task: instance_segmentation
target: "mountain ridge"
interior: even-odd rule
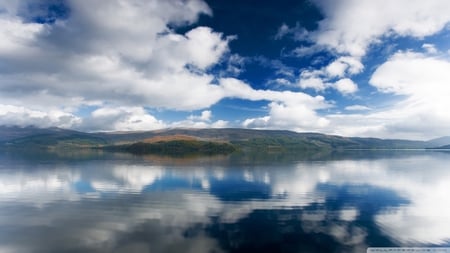
[[[446,137],[425,141],[394,139],[388,139],[357,137],[348,137],[310,132],[299,133],[287,130],[265,130],[234,128],[171,128],[148,131],[128,132],[124,131],[110,132],[100,132],[88,133],[74,130],[59,128],[43,128],[8,126],[0,126],[0,146],[4,148],[27,148],[31,147],[40,148],[52,148],[56,147],[65,148],[102,147],[107,146],[128,145],[153,140],[157,142],[164,142],[164,140],[178,141],[179,136],[192,141],[221,143],[229,143],[241,149],[282,150],[280,151],[315,149],[421,149],[445,146],[450,144],[445,142]]]

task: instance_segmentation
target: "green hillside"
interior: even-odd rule
[[[232,152],[298,152],[322,152],[328,150],[354,150],[367,149],[371,150],[382,149],[421,149],[434,147],[436,141],[420,141],[350,137],[346,137],[316,133],[302,133],[280,130],[259,130],[230,128],[220,129],[170,129],[154,131],[130,132],[87,133],[59,128],[47,128],[43,129],[31,127],[8,127],[0,126],[0,148],[5,149],[69,149],[92,148],[141,154],[172,154],[179,155],[184,153],[213,154],[224,154]],[[439,142],[446,141],[442,137]],[[151,140],[158,140],[158,142],[150,141]]]
[[[131,144],[119,145],[108,146],[103,149],[114,151],[119,151],[142,155],[143,154],[173,155],[173,156],[196,155],[207,155],[228,154],[234,152],[236,149],[236,147],[228,143],[209,142],[205,141],[187,140],[174,140],[170,141],[162,141],[154,143],[149,143],[139,142]]]
[[[0,141],[0,147],[12,149],[52,149],[61,148],[59,149],[84,148],[102,146],[107,144],[106,140],[94,134],[85,133],[76,131],[57,128],[40,129],[31,127],[23,128],[12,127],[8,129],[3,126]]]

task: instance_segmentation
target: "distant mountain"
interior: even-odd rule
[[[450,145],[443,145],[445,146],[441,146],[432,148],[433,149],[441,149],[450,150]]]
[[[242,145],[267,147],[270,146],[303,145],[305,147],[353,149],[372,148],[423,148],[427,146],[427,142],[419,141],[368,138],[346,137],[316,133],[300,133],[284,130],[261,130],[233,128],[211,129],[188,129],[178,128],[176,129],[170,129],[142,132],[131,132],[133,133],[121,132],[100,133],[96,135],[112,142],[134,142],[156,137],[167,136],[188,136],[196,138],[199,140],[218,141],[224,141]]]
[[[43,134],[51,134],[59,131],[62,129],[56,128],[38,128],[31,126],[26,127],[8,126],[0,126],[0,142],[3,142],[12,140],[22,138],[29,136]]]
[[[447,145],[450,145],[450,136],[444,136],[446,137],[442,137],[434,139],[427,141],[427,143],[429,146],[430,147],[439,147]]]
[[[72,130],[57,128],[38,128],[30,126],[31,127],[15,127],[17,126],[10,127],[0,126],[0,146],[10,148],[51,148],[90,147],[108,144],[106,140],[94,134],[86,133]]]
[[[167,147],[173,147],[174,143],[183,146],[187,150],[196,147],[204,153],[209,153],[204,147],[219,149],[231,146],[237,150],[283,151],[328,150],[373,149],[411,149],[432,147],[441,140],[436,139],[428,142],[420,141],[350,137],[346,137],[316,133],[300,133],[282,130],[260,130],[229,128],[219,129],[187,129],[183,128],[136,132],[111,132],[89,133],[57,128],[49,128],[43,129],[32,127],[9,127],[1,126],[0,131],[0,147],[7,148],[84,148],[100,147],[107,148],[120,146],[122,150],[141,150],[152,150],[164,148],[164,153],[168,153]],[[180,153],[185,149],[179,149]]]

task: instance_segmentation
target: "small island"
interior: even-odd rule
[[[223,142],[223,143],[207,141],[187,140],[172,140],[170,141],[162,141],[149,143],[145,142],[138,142],[130,144],[117,145],[109,146],[102,147],[102,149],[110,151],[115,151],[126,152],[138,155],[154,154],[158,155],[173,156],[207,155],[224,155],[232,153],[236,150],[235,146],[228,143]]]

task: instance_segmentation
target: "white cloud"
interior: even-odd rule
[[[349,56],[341,56],[327,65],[315,70],[308,69],[301,71],[300,75],[297,81],[298,86],[303,89],[307,89],[309,88],[313,89],[317,92],[321,92],[329,88],[334,88],[342,94],[345,95],[356,92],[358,89],[357,85],[350,79],[345,77],[361,73],[364,67],[360,60],[357,58]],[[337,82],[336,78],[341,78]]]
[[[277,78],[269,80],[267,84],[270,85],[281,86],[290,87],[295,85],[289,80],[285,78]]]
[[[375,70],[369,82],[381,92],[399,96],[398,101],[382,108],[375,108],[362,114],[355,113],[349,114],[327,115],[331,128],[326,132],[348,136],[373,136],[386,138],[429,139],[447,135],[450,127],[450,117],[447,112],[447,108],[450,108],[448,97],[450,97],[450,89],[446,80],[450,80],[450,63],[447,59],[413,52],[398,52]]]
[[[194,120],[207,121],[207,122],[211,120],[212,114],[213,113],[209,110],[204,110],[204,112],[203,110],[199,116],[191,115],[187,118],[190,120]]]
[[[0,16],[0,22],[7,24],[0,29],[4,38],[3,51],[13,52],[8,55],[0,53],[0,61],[9,62],[8,67],[0,67],[0,79],[2,86],[0,96],[5,106],[14,106],[28,112],[58,110],[75,119],[63,124],[57,120],[49,121],[57,126],[74,127],[86,130],[135,130],[154,129],[181,123],[199,127],[226,126],[228,122],[221,120],[212,123],[205,113],[201,118],[166,124],[145,111],[144,107],[148,107],[189,111],[207,108],[227,97],[244,99],[253,101],[266,100],[275,108],[279,105],[291,108],[293,103],[306,114],[315,115],[314,110],[325,107],[324,97],[313,97],[301,92],[262,90],[256,90],[246,83],[230,78],[218,78],[205,72],[221,60],[222,56],[228,52],[228,44],[234,37],[227,38],[207,27],[197,27],[182,34],[176,34],[169,27],[174,25],[191,24],[203,13],[211,15],[211,11],[203,1],[196,0],[150,1],[135,0],[128,2],[95,0],[90,2],[66,1],[71,14],[50,24],[32,24],[23,22],[30,14],[16,6],[8,7],[8,13]],[[81,122],[74,114],[81,105],[95,105],[100,107]],[[243,65],[243,58],[231,55],[232,65]],[[36,118],[29,113],[19,115],[31,122]],[[0,7],[5,7],[5,3],[0,3]]]
[[[353,105],[345,107],[345,110],[350,111],[364,111],[371,110],[371,108],[363,105]]]
[[[328,125],[329,121],[324,117],[318,115],[314,109],[307,105],[303,104],[288,104],[281,102],[273,102],[269,104],[269,115],[263,117],[246,119],[243,123],[243,126],[249,128],[259,128],[282,129],[288,129],[296,131],[318,131]]]
[[[2,83],[0,96],[4,104],[25,107],[29,110],[50,110],[48,108],[74,106],[71,98],[78,97],[84,104],[103,103],[128,107],[145,106],[184,110],[190,110],[208,107],[223,98],[223,90],[212,82],[215,76],[204,74],[206,70],[219,61],[222,56],[228,49],[228,39],[206,27],[197,27],[182,35],[174,33],[168,26],[194,23],[201,13],[212,14],[209,8],[202,0],[178,1],[101,1],[96,0],[91,2],[69,1],[65,2],[70,10],[70,16],[50,24],[35,24],[24,21],[30,13],[25,9],[19,11],[20,5],[12,7],[1,1],[0,8],[6,8],[8,13],[0,15],[0,61],[9,63],[0,68],[0,79]]]
[[[438,53],[438,51],[434,44],[426,43],[422,45],[422,47],[426,52],[426,53],[430,54],[434,54]]]
[[[443,29],[450,20],[450,3],[445,0],[432,0],[425,2],[418,0],[400,0],[396,1],[382,0],[378,1],[364,0],[347,0],[343,1],[321,0],[315,1],[323,11],[326,18],[319,23],[319,30],[310,36],[317,44],[326,46],[340,53],[349,54],[356,57],[360,57],[365,55],[369,45],[373,43],[377,43],[384,35],[397,34],[401,36],[411,36],[419,38],[434,34]],[[379,10],[383,10],[381,16]]]
[[[166,127],[165,123],[157,119],[146,111],[143,107],[102,107],[92,112],[90,117],[85,118],[82,123],[76,126],[77,128],[100,131],[107,131],[116,130],[127,131],[160,129]]]
[[[315,70],[317,71],[310,71],[306,70],[301,73],[298,81],[298,85],[303,89],[307,89],[309,88],[313,89],[317,91],[321,91],[325,90],[328,85],[322,76],[323,76],[323,71]]]
[[[38,110],[31,110],[25,107],[20,106],[6,105],[0,104],[0,125],[8,125],[12,126],[16,125],[21,126],[27,126],[32,125],[40,127],[49,127],[57,125],[58,126],[68,128],[72,127],[77,124],[79,124],[82,120],[78,117],[68,112],[57,110],[42,111]]]
[[[312,53],[317,52],[312,48],[327,48],[339,58],[319,69],[302,70],[297,84],[303,89],[312,88],[319,92],[333,87],[344,95],[358,92],[358,87],[349,77],[360,73],[365,69],[362,60],[371,45],[381,43],[384,39],[397,36],[407,36],[420,39],[440,32],[450,21],[450,3],[444,0],[433,0],[425,4],[421,1],[369,1],[343,0],[345,1],[317,0],[315,2],[322,10],[325,18],[320,22],[318,30],[309,33],[309,39],[315,43],[309,48],[300,48],[299,51]],[[397,95],[397,101],[370,111],[363,107],[346,107],[352,114],[331,114],[324,116],[331,123],[322,130],[329,133],[351,136],[373,136],[389,138],[410,138],[425,139],[448,134],[450,119],[444,111],[449,105],[446,101],[450,94],[445,82],[449,79],[449,64],[445,57],[439,56],[439,52],[434,44],[424,43],[422,47],[426,54],[410,52],[398,52],[375,70],[369,82],[380,92]],[[379,19],[381,8],[383,18]]]
[[[226,64],[227,62],[227,66],[225,71],[223,71],[222,75],[225,76],[231,75],[232,76],[237,76],[245,70],[245,64],[247,60],[246,58],[242,57],[237,54],[231,54],[228,58]]]
[[[352,75],[360,73],[363,69],[364,67],[361,62],[356,58],[347,56],[345,57],[340,57],[325,67],[325,70],[329,77],[342,77],[345,75]]]
[[[377,68],[369,82],[375,87],[384,92],[410,96],[414,99],[425,99],[429,101],[445,103],[450,93],[450,89],[448,85],[448,81],[450,77],[450,62],[443,58],[428,56],[424,54],[412,52],[398,52],[382,65]]]
[[[185,120],[174,122],[170,124],[170,127],[179,127],[200,128],[223,128],[228,126],[228,121],[221,120],[213,121],[212,120],[213,116],[212,111],[208,110],[205,110],[200,113],[200,115],[192,115],[188,116]]]
[[[333,88],[340,92],[341,94],[346,95],[354,93],[358,90],[358,85],[348,78],[343,78],[337,81],[333,81],[337,77],[344,77],[347,71],[355,72],[360,71],[360,66],[362,69],[362,65],[352,66],[348,65],[344,60],[338,59],[327,66],[319,70],[306,70],[302,71],[298,80],[298,86],[303,89],[311,88],[318,92],[329,88]]]
[[[358,86],[350,79],[349,78],[345,78],[337,81],[334,85],[337,90],[343,94],[349,94],[354,93],[358,90]]]
[[[0,14],[0,38],[2,38],[0,41],[0,57],[11,57],[18,56],[22,55],[26,53],[32,53],[33,51],[32,45],[36,38],[39,34],[45,31],[45,27],[40,24],[29,23],[25,23],[18,18],[14,17],[6,17]]]

